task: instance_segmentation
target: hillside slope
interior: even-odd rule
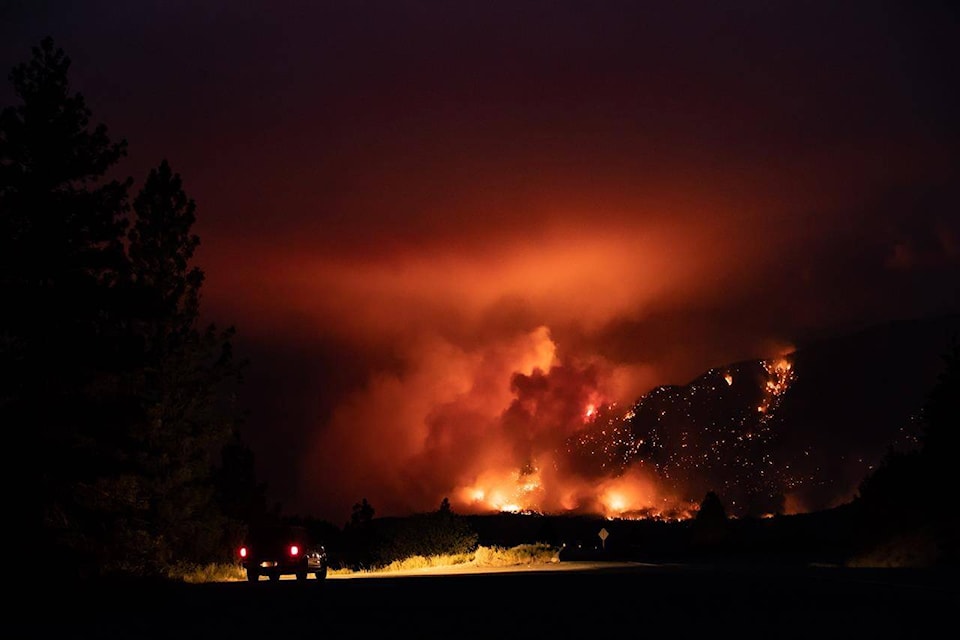
[[[699,501],[707,491],[717,491],[733,516],[812,512],[846,503],[854,497],[859,484],[891,448],[915,448],[921,433],[919,413],[941,369],[949,345],[960,336],[960,315],[888,323],[853,334],[806,345],[781,358],[741,362],[711,369],[685,385],[660,386],[645,395],[625,414],[604,414],[577,437],[575,464],[584,475],[616,467],[622,471],[639,466],[657,474],[661,482],[693,501]]]

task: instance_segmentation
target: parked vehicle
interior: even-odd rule
[[[272,581],[279,580],[282,575],[294,575],[299,580],[307,580],[311,574],[318,580],[326,580],[328,567],[328,557],[324,546],[311,538],[306,528],[292,525],[270,525],[252,528],[239,550],[240,563],[245,570],[248,581],[253,582],[259,581],[262,575]]]

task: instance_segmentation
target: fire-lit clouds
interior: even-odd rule
[[[21,2],[1,24],[0,53],[8,69],[48,33],[71,55],[74,84],[112,135],[129,140],[128,174],[137,178],[166,157],[198,205],[199,265],[204,269],[203,312],[220,324],[236,324],[238,351],[251,357],[244,397],[251,410],[243,431],[271,497],[291,512],[312,513],[340,524],[364,496],[381,515],[436,508],[445,496],[456,509],[598,510],[610,514],[680,514],[691,499],[647,464],[602,466],[599,453],[644,446],[589,429],[619,423],[639,396],[662,384],[683,384],[712,367],[749,358],[779,358],[799,340],[893,319],[958,309],[960,273],[957,143],[954,12],[935,3],[748,3],[497,2],[133,3],[99,0],[61,13]]]
[[[581,224],[564,223],[564,228],[519,230],[508,234],[495,229],[477,230],[488,237],[422,237],[416,246],[398,246],[389,238],[370,238],[373,243],[384,242],[378,255],[357,255],[299,246],[296,240],[273,255],[268,246],[257,262],[239,266],[224,278],[238,289],[249,291],[234,304],[250,306],[253,314],[288,313],[292,308],[312,317],[327,330],[349,337],[380,335],[386,340],[424,328],[473,335],[482,334],[486,325],[510,314],[527,323],[545,322],[551,325],[576,325],[593,332],[615,319],[644,317],[651,309],[680,305],[689,298],[709,299],[722,297],[718,284],[729,290],[757,277],[756,271],[777,260],[777,245],[785,241],[727,223],[726,232],[709,219],[722,217],[714,211],[670,224],[585,217]],[[269,301],[283,301],[272,310]]]

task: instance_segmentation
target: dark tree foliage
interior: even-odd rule
[[[453,512],[446,497],[441,503],[437,511],[410,515],[402,518],[392,517],[375,519],[373,506],[365,499],[354,505],[351,520],[343,529],[337,563],[355,570],[385,566],[393,562],[416,556],[452,555],[476,551],[479,538],[468,519]]]
[[[135,222],[129,235],[128,252],[130,263],[128,328],[139,344],[134,368],[139,417],[129,432],[135,454],[133,471],[141,480],[139,500],[146,510],[140,518],[149,524],[136,532],[154,543],[154,559],[162,569],[176,560],[202,562],[217,550],[230,548],[222,543],[222,531],[228,526],[217,509],[212,455],[227,445],[236,448],[239,444],[234,438],[238,421],[233,395],[242,364],[235,361],[232,347],[233,327],[221,330],[215,324],[203,325],[200,320],[200,291],[204,273],[190,262],[200,239],[190,231],[195,221],[195,204],[183,191],[180,177],[165,160],[149,174],[133,203]]]
[[[926,519],[932,525],[941,563],[956,566],[960,560],[960,512],[956,505],[956,483],[955,458],[960,437],[960,343],[956,337],[953,344],[944,356],[944,366],[923,408],[921,415],[924,425],[922,446],[920,454],[924,469],[924,477],[928,484],[924,487]]]
[[[695,550],[702,550],[717,551],[726,540],[728,536],[728,520],[726,510],[718,494],[713,491],[708,491],[702,501],[692,524],[691,539]]]
[[[376,532],[374,526],[375,509],[366,497],[353,505],[350,520],[344,525],[342,554],[339,559],[343,566],[355,569],[368,568],[375,562]]]
[[[700,522],[722,522],[726,520],[727,516],[725,508],[721,500],[716,492],[710,491],[709,490],[702,501],[696,514],[695,519]]]
[[[860,484],[858,495],[854,502],[861,517],[864,545],[880,544],[896,538],[921,533],[927,544],[933,548],[934,563],[957,565],[960,529],[955,501],[955,476],[953,459],[960,430],[960,344],[955,343],[944,356],[944,366],[921,411],[923,434],[919,449],[912,451],[890,451],[875,471]]]
[[[104,172],[125,154],[126,142],[111,142],[104,125],[89,127],[90,114],[81,95],[70,93],[67,76],[70,60],[47,38],[34,48],[31,61],[15,66],[9,77],[21,104],[0,111],[0,281],[4,310],[0,318],[0,408],[3,424],[20,469],[13,510],[25,523],[23,534],[46,550],[63,545],[77,556],[93,554],[92,538],[110,527],[84,508],[97,494],[96,482],[102,455],[95,442],[116,436],[113,412],[101,412],[104,393],[99,372],[114,365],[117,351],[111,341],[118,332],[117,307],[110,287],[126,276],[122,243],[130,181],[106,181]]]
[[[442,506],[438,511],[415,514],[401,518],[386,518],[373,520],[362,531],[346,530],[348,540],[363,541],[356,545],[357,554],[353,557],[354,567],[382,567],[394,562],[417,556],[426,557],[463,554],[470,553],[476,550],[479,538],[467,519]]]
[[[954,456],[960,439],[960,342],[955,342],[952,347],[944,356],[944,367],[923,409],[922,415],[924,427],[923,436],[923,452],[939,471],[946,472],[949,464],[948,459]]]
[[[373,520],[376,511],[366,498],[362,498],[361,502],[353,504],[351,518],[347,526],[349,528],[362,526],[369,523]]]
[[[920,451],[901,451],[890,449],[876,469],[861,482],[859,487],[858,504],[868,508],[872,516],[878,519],[893,522],[910,520],[914,521],[926,511],[923,505],[927,482],[923,458]]]
[[[237,447],[238,414],[232,390],[241,379],[231,346],[232,330],[201,325],[198,302],[203,273],[189,263],[200,240],[191,232],[196,209],[166,161],[150,173],[130,208],[129,191],[133,182],[107,179],[107,174],[126,153],[126,141],[112,142],[104,125],[92,126],[84,98],[68,88],[69,59],[48,37],[32,50],[32,59],[15,67],[9,76],[21,104],[0,111],[0,290],[4,310],[0,317],[0,418],[20,463],[12,510],[26,525],[19,531],[62,573],[73,568],[79,575],[113,573],[152,574],[165,572],[175,562],[213,560],[231,524],[216,503],[215,458],[226,444]]]
[[[243,442],[239,432],[235,432],[232,438],[223,446],[221,454],[222,462],[215,472],[214,480],[218,495],[217,501],[226,516],[234,522],[244,526],[264,520],[268,514],[266,493],[267,489],[266,483],[259,481],[256,472],[255,457],[251,449]],[[238,542],[242,538],[243,530],[236,531],[233,542]],[[237,544],[232,544],[229,548],[234,548]]]

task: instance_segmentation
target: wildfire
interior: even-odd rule
[[[642,519],[677,520],[692,517],[698,507],[696,503],[681,497],[664,494],[653,471],[639,465],[614,478],[602,479],[553,474],[545,481],[538,467],[527,465],[519,471],[486,472],[473,486],[459,490],[460,503],[454,506],[474,512],[529,513],[583,513],[598,514],[609,519]]]
[[[481,463],[472,468],[450,498],[454,508],[469,513],[586,514],[621,520],[685,520],[694,517],[707,490],[723,495],[729,514],[768,517],[780,513],[798,513],[807,508],[809,490],[824,486],[820,470],[778,449],[779,410],[798,376],[790,356],[778,356],[768,360],[752,361],[708,372],[687,385],[663,385],[652,390],[628,408],[605,402],[596,377],[556,376],[560,383],[555,387],[546,384],[557,371],[532,376],[513,388],[517,398],[507,421],[490,423],[490,429],[510,428],[509,435],[529,435],[521,428],[536,424],[535,437],[514,438],[510,447],[490,446]],[[806,456],[816,455],[812,449],[794,453]]]
[[[784,394],[795,379],[792,364],[785,356],[774,360],[765,360],[762,364],[768,376],[764,389],[764,396],[760,405],[756,408],[759,413],[768,414],[775,410]]]

